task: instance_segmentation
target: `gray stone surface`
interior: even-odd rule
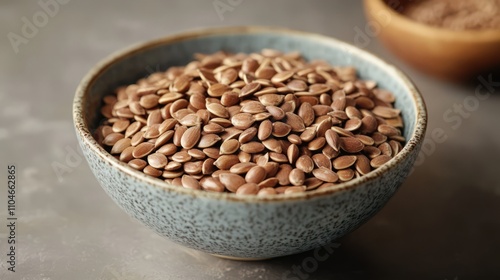
[[[254,1],[218,0],[214,2],[237,4],[219,18],[212,1],[98,1],[60,0],[58,11],[45,22],[38,1],[3,0],[0,4],[0,208],[0,279],[299,279],[494,279],[499,277],[498,261],[500,257],[500,182],[498,178],[500,167],[500,133],[498,121],[500,117],[500,84],[492,88],[491,94],[482,100],[475,97],[475,90],[481,83],[477,80],[467,85],[459,85],[437,80],[409,68],[385,49],[365,30],[367,26],[359,1]],[[80,154],[71,121],[71,104],[74,91],[81,77],[98,61],[112,52],[134,43],[194,28],[250,24],[281,26],[324,34],[357,44],[401,67],[417,84],[426,99],[430,118],[424,160],[382,211],[362,227],[340,240],[324,261],[313,251],[298,255],[260,262],[237,262],[225,260],[184,248],[163,239],[129,217],[115,205],[99,186]],[[15,164],[17,168],[17,255],[16,273],[7,271],[7,164]],[[21,36],[24,16],[32,23],[34,14],[41,27],[15,49],[9,40],[9,31]],[[440,144],[431,139],[436,130],[446,134],[446,140]],[[462,115],[453,112],[456,103],[466,105]],[[443,117],[450,109],[452,120]],[[368,35],[361,40],[360,32]],[[492,80],[500,81],[497,74]],[[294,272],[297,266],[302,272]]]

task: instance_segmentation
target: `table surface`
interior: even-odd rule
[[[224,0],[206,1],[109,1],[43,0],[42,3],[59,3],[46,11],[35,1],[2,0],[0,4],[0,157],[1,166],[0,179],[0,279],[308,279],[499,279],[500,243],[500,128],[500,84],[493,85],[484,95],[476,96],[476,89],[481,86],[480,78],[467,85],[452,84],[427,76],[408,67],[380,45],[364,18],[360,1],[263,1]],[[224,260],[179,246],[158,236],[118,208],[99,186],[81,155],[72,125],[71,106],[74,91],[82,76],[97,62],[112,52],[135,43],[195,28],[203,27],[256,24],[285,27],[329,35],[365,48],[403,69],[419,87],[427,102],[430,120],[424,154],[415,171],[380,213],[358,229],[340,240],[326,261],[315,261],[313,252],[258,262],[239,262]],[[17,169],[17,261],[15,273],[7,271],[6,255],[7,251],[7,164],[15,164]],[[39,25],[30,29],[28,21]],[[215,6],[228,9],[217,12]],[[435,138],[440,132],[445,139]],[[498,74],[490,77],[500,81]]]

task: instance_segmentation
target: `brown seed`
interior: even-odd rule
[[[222,155],[217,158],[217,159],[214,163],[214,164],[218,169],[223,170],[228,170],[234,165],[240,162],[237,155]]]
[[[216,83],[214,84],[212,84],[208,89],[207,93],[212,97],[221,97],[225,92],[230,91],[230,89],[227,85]]]
[[[355,172],[351,169],[343,169],[345,170],[341,170],[337,171],[337,174],[340,180],[340,181],[345,182],[350,180],[354,178]]]
[[[240,99],[241,97],[245,97],[251,95],[256,92],[261,88],[261,85],[259,83],[251,82],[242,88],[240,93],[239,95]]]
[[[191,149],[187,151],[188,153],[192,158],[201,160],[206,158],[206,156],[201,150],[197,149]]]
[[[302,132],[305,130],[305,126],[304,122],[301,117],[293,113],[289,112],[287,112],[286,115],[286,124],[290,125],[292,131],[295,132]]]
[[[227,189],[231,192],[236,192],[238,188],[242,185],[246,183],[244,178],[236,174],[230,173],[222,173],[218,176],[220,181],[225,187]]]
[[[370,137],[365,135],[358,134],[354,136],[356,137],[355,138],[359,139],[365,146],[370,146],[374,144],[374,142],[373,138]]]
[[[163,171],[157,169],[149,165],[147,165],[143,170],[144,173],[151,176],[156,177],[160,177],[162,175]]]
[[[268,120],[265,120],[261,122],[258,129],[258,133],[257,135],[259,140],[265,140],[271,136],[273,128],[272,123],[272,122]]]
[[[334,171],[321,167],[322,168],[314,169],[312,172],[315,177],[325,182],[333,183],[337,181],[338,180],[338,176]]]
[[[245,177],[246,182],[251,183],[255,183],[255,184],[259,183],[265,179],[267,174],[265,169],[263,167],[259,166],[254,166],[248,171]]]
[[[362,155],[357,155],[357,158],[355,166],[357,171],[358,172],[363,175],[364,175],[370,172],[371,170],[370,161],[366,156]]]
[[[205,103],[205,96],[202,94],[197,93],[191,95],[189,100],[190,105],[199,110],[200,109],[204,109],[206,108]]]
[[[341,156],[335,159],[334,159],[332,163],[334,168],[338,170],[345,169],[350,167],[356,162],[357,158],[357,156],[353,155],[344,155],[346,156]]]
[[[375,106],[372,111],[374,114],[380,117],[387,118],[396,118],[402,112],[398,109],[391,108],[389,107]]]
[[[166,131],[173,129],[178,122],[176,119],[172,118],[167,118],[169,119],[165,119],[160,125],[158,129],[159,131],[159,132],[163,134]]]
[[[165,170],[161,176],[166,179],[173,179],[181,177],[184,172],[182,170],[180,171],[171,171]]]
[[[182,163],[174,161],[170,161],[165,167],[165,170],[168,171],[174,171],[179,172],[178,169],[180,169],[183,165]],[[172,173],[166,173],[169,174],[174,174]],[[182,171],[180,174],[182,175]],[[165,173],[163,176],[165,177]],[[174,177],[175,179],[175,176]]]
[[[273,138],[272,138],[262,141],[262,144],[270,151],[277,153],[282,153],[283,151],[283,147],[282,147],[280,142],[277,140]]]
[[[220,149],[220,153],[221,155],[226,154],[232,154],[236,152],[239,148],[239,141],[235,139],[231,139],[224,141],[221,145]]]
[[[391,157],[386,155],[381,155],[374,158],[370,161],[370,165],[374,168],[377,168],[381,166],[387,162],[391,159]]]
[[[381,154],[386,155],[390,157],[392,157],[392,149],[389,143],[388,142],[384,142],[378,146],[378,148],[381,152]]]
[[[203,189],[207,191],[218,192],[223,192],[225,188],[225,187],[218,179],[211,177],[204,177],[200,180],[200,184]]]
[[[220,156],[219,155],[220,150],[216,148],[205,148],[202,150],[206,155],[207,156],[211,158],[216,159]]]
[[[194,126],[189,128],[183,133],[180,141],[181,145],[184,149],[189,149],[193,148],[197,144],[200,139],[201,135],[201,130],[200,126]]]
[[[372,158],[379,156],[381,153],[380,149],[376,148],[378,147],[370,146],[366,146],[363,148],[363,152],[367,157]]]
[[[305,102],[307,103],[302,103],[300,107],[299,108],[298,114],[302,119],[304,123],[305,126],[309,126],[314,122],[315,118],[315,114],[313,108],[310,103]]]
[[[261,188],[257,194],[259,196],[266,196],[273,195],[277,194],[275,190],[272,188],[263,188],[262,190]]]
[[[323,167],[330,169],[332,168],[332,163],[328,157],[321,153],[319,154],[315,154],[311,157],[314,163],[318,168]]]
[[[146,167],[147,163],[147,162],[141,159],[133,159],[128,162],[128,165],[137,170],[142,170]]]
[[[243,104],[241,108],[241,112],[246,113],[255,114],[265,112],[266,110],[265,106],[261,103],[257,101],[248,101]]]
[[[307,85],[304,81],[295,79],[297,80],[293,80],[288,83],[287,86],[290,90],[299,92],[302,91],[306,91],[308,90],[308,86]]]
[[[102,143],[105,145],[110,146],[114,146],[119,140],[124,138],[124,135],[120,133],[113,133],[115,132],[108,134],[104,139]]]
[[[161,125],[157,124],[155,124],[150,126],[149,126],[145,132],[143,136],[146,139],[152,139],[156,138],[160,136],[159,127]]]
[[[372,99],[371,99],[367,97],[361,96],[362,97],[358,97],[355,101],[356,101],[356,105],[358,108],[367,109],[373,109],[375,106],[375,104]]]
[[[254,127],[251,127],[247,129],[240,134],[238,141],[242,144],[246,143],[254,139],[254,138],[257,134],[258,129]]]
[[[306,173],[310,173],[314,168],[314,163],[312,159],[307,155],[301,155],[297,160],[295,166],[300,169]]]
[[[221,125],[214,123],[208,123],[207,125],[203,126],[203,131],[209,134],[215,134],[219,133],[224,132],[224,127],[221,126]]]
[[[287,136],[290,132],[291,130],[291,126],[285,123],[281,122],[277,122],[273,123],[273,130],[272,135],[276,137],[283,137]]]
[[[138,122],[134,122],[128,126],[125,132],[125,137],[128,138],[132,136],[138,132],[142,127],[142,123]]]
[[[271,82],[275,83],[279,83],[284,82],[291,78],[294,75],[294,71],[290,71],[292,70],[288,71],[284,71],[276,74],[271,78]]]
[[[113,146],[110,152],[112,154],[118,154],[122,153],[125,149],[131,146],[131,139],[129,138],[123,138],[119,140],[113,145]]]
[[[306,191],[306,187],[304,186],[294,186],[292,187],[288,187],[284,192],[284,194],[301,193],[305,192]]]
[[[311,178],[307,178],[304,182],[305,187],[306,185],[306,190],[313,190],[317,188],[322,184],[324,183],[323,181],[319,179],[314,177],[309,177]]]
[[[154,144],[146,142],[144,142],[139,144],[134,148],[134,149],[132,153],[133,157],[136,158],[142,158],[150,154],[154,149]]]
[[[334,131],[330,129],[325,132],[325,138],[328,145],[332,147],[335,151],[339,151],[340,147],[340,138],[338,134]]]
[[[296,186],[299,186],[304,184],[305,180],[305,172],[300,169],[296,168],[290,171],[289,178],[290,183]]]
[[[237,189],[236,194],[239,195],[254,195],[258,193],[259,193],[259,189],[256,183],[247,183],[242,185]]]
[[[159,153],[161,153],[167,156],[170,156],[176,153],[174,152],[177,152],[177,146],[172,143],[170,143],[162,146],[156,151]]]
[[[173,179],[165,179],[165,183],[166,181],[167,183],[177,187],[182,187],[182,179],[180,178],[175,178]]]
[[[387,136],[384,135],[378,132],[374,132],[371,136],[374,141],[375,146],[376,145],[379,145],[387,141]]]
[[[351,119],[347,120],[344,126],[344,129],[348,131],[354,131],[360,128],[362,124],[362,121],[360,119],[354,118],[355,119]]]
[[[227,110],[223,105],[216,103],[211,103],[207,105],[206,106],[208,111],[216,117],[227,118],[229,117],[229,114]]]
[[[280,185],[289,185],[290,183],[289,175],[293,168],[291,165],[287,164],[282,164],[279,169],[276,175],[276,179],[277,178]]]
[[[259,189],[266,188],[271,188],[277,185],[278,183],[278,179],[275,177],[271,177],[273,178],[269,178],[263,181],[258,184]]]
[[[279,106],[283,101],[284,97],[283,95],[273,94],[266,94],[258,96],[259,101],[265,106]]]
[[[128,162],[133,159],[134,159],[132,154],[133,150],[136,147],[130,146],[126,148],[120,153],[119,160],[127,163]]]
[[[239,99],[239,93],[234,91],[230,91],[232,92],[226,92],[221,96],[221,100],[220,100],[222,105],[228,107],[238,104],[240,100]]]
[[[342,128],[337,126],[334,126],[330,128],[340,136],[349,137],[354,137],[354,135],[353,133]]]
[[[164,94],[157,100],[157,104],[161,104],[164,105],[168,103],[171,103],[175,101],[180,99],[180,98],[184,97],[184,95],[180,93],[176,92],[170,92],[165,94]],[[141,99],[142,101],[142,98]]]
[[[172,86],[172,90],[176,92],[182,92],[180,93],[187,91],[189,88],[192,77],[187,75],[181,75],[176,78],[175,79]]]
[[[309,127],[305,129],[304,132],[301,133],[300,138],[303,142],[308,142],[314,139],[316,135],[316,129],[313,127]]]
[[[221,140],[221,137],[215,134],[208,134],[201,136],[197,147],[200,148],[207,148],[212,146],[216,143]]]
[[[196,175],[202,173],[203,161],[192,161],[184,163],[183,168],[184,172],[191,175]]]
[[[202,119],[197,114],[191,113],[190,113],[181,118],[179,121],[180,124],[187,127],[197,126],[201,124],[202,123]]]
[[[288,147],[287,152],[287,156],[290,164],[294,164],[297,159],[299,156],[299,149],[297,145],[293,144],[292,144]]]
[[[130,125],[130,121],[128,120],[118,120],[118,121],[114,123],[112,127],[112,131],[117,133],[125,131],[129,126]]]
[[[151,166],[157,169],[162,169],[166,166],[168,162],[166,156],[160,153],[154,153],[149,155],[148,154],[147,160],[150,166]]]
[[[278,172],[279,168],[279,164],[276,162],[271,161],[266,163],[262,166],[265,169],[266,173],[266,177],[268,177],[268,178],[276,176],[276,175]]]
[[[363,150],[364,146],[364,145],[359,139],[352,137],[340,137],[340,146],[343,151],[350,153],[357,153]]]
[[[400,135],[400,131],[396,128],[392,126],[384,124],[380,124],[382,125],[379,125],[377,131],[386,136],[395,136]]]
[[[377,121],[374,117],[370,116],[366,116],[362,118],[362,123],[359,129],[359,132],[363,134],[370,134],[374,132],[377,128]]]
[[[319,137],[309,142],[307,148],[312,151],[316,151],[322,149],[326,143],[325,137]]]
[[[184,163],[189,161],[193,158],[186,152],[188,151],[183,150],[178,152],[173,155],[172,156],[172,160],[180,163]]]
[[[200,189],[201,187],[199,181],[195,179],[191,176],[187,175],[183,175],[181,180],[183,188],[196,189]]]
[[[230,171],[232,173],[238,174],[242,174],[246,173],[251,169],[256,166],[256,164],[252,162],[241,162],[231,166]]]
[[[157,95],[149,94],[151,95],[146,95],[141,97],[139,103],[141,106],[142,107],[146,109],[150,109],[156,107],[159,103],[159,98],[161,98]]]
[[[302,144],[302,141],[298,135],[294,134],[289,134],[287,137],[288,141],[293,144],[300,145]]]
[[[252,156],[248,153],[240,151],[238,154],[239,161],[243,163],[244,162],[250,162]]]
[[[259,153],[263,151],[264,151],[265,147],[262,143],[258,142],[251,142],[243,144],[240,147],[241,151],[252,154],[255,153]]]
[[[255,121],[254,116],[248,113],[241,113],[235,115],[231,118],[231,122],[233,125],[235,127],[243,130],[249,128]]]
[[[215,160],[211,158],[209,158],[205,160],[202,165],[202,174],[207,175],[212,174],[214,171],[214,164]]]
[[[271,159],[272,160],[279,163],[284,163],[288,162],[288,160],[287,156],[281,153],[271,152],[270,151],[269,156]]]

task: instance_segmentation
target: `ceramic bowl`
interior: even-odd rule
[[[261,27],[231,27],[233,28],[214,29],[185,33],[141,44],[110,56],[90,71],[83,79],[76,92],[73,107],[73,114],[77,137],[90,167],[104,190],[122,209],[161,235],[182,245],[216,255],[239,259],[263,259],[293,254],[309,250],[332,242],[356,228],[379,211],[406,178],[416,158],[423,140],[427,121],[425,105],[420,94],[407,77],[394,67],[366,52],[335,39],[308,33]],[[99,111],[102,96],[120,85],[131,83],[144,76],[152,69],[184,64],[192,60],[194,52],[211,53],[221,50],[232,52],[258,52],[264,48],[273,48],[285,51],[299,50],[306,59],[322,59],[334,65],[351,65],[358,68],[361,78],[376,80],[381,87],[393,91],[397,98],[395,106],[401,109],[405,124],[404,135],[407,140],[405,147],[397,156],[381,167],[362,177],[339,185],[335,188],[285,196],[258,197],[254,196],[237,196],[231,193],[215,193],[176,187],[137,171],[113,157],[94,140],[92,133],[99,121]]]
[[[412,20],[396,11],[404,9],[405,5],[411,5],[410,0],[399,0],[395,1],[383,0],[364,0],[365,12],[369,21],[374,27],[381,42],[390,50],[413,67],[431,75],[450,80],[459,81],[469,80],[479,73],[500,66],[500,30],[482,30],[456,31],[444,28],[435,27]],[[392,7],[387,4],[391,3]]]

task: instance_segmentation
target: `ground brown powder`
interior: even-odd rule
[[[491,29],[500,29],[500,0],[419,0],[411,1],[406,5],[402,11],[403,14],[419,22],[435,26],[458,30]]]

